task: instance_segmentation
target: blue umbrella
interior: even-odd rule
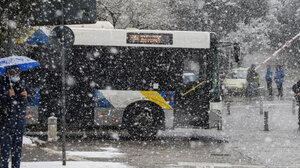
[[[36,61],[34,60],[24,56],[12,56],[8,57],[2,58],[0,60],[0,75],[4,75],[5,74],[8,67],[14,66],[18,66],[21,71],[25,71],[38,66],[41,65]]]

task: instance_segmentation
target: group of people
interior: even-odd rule
[[[5,76],[0,76],[0,144],[1,148],[0,155],[0,168],[8,168],[10,155],[11,154],[12,168],[20,168],[21,157],[22,153],[22,145],[23,137],[25,130],[26,105],[28,104],[28,101],[31,101],[31,97],[29,93],[29,89],[24,82],[20,79],[20,75],[21,71],[17,66],[7,68]]]
[[[281,66],[278,65],[276,68],[275,77],[274,75],[274,80],[277,86],[278,91],[278,95],[276,95],[280,98],[283,97],[283,84],[285,75],[284,71]],[[267,71],[265,77],[267,83],[268,93],[269,91],[269,96],[271,96],[273,95],[272,90],[272,69],[270,65],[267,66]],[[300,79],[297,83],[292,86],[292,89],[295,94],[295,98],[297,99],[299,107],[300,105]],[[298,122],[299,128],[300,130],[300,107],[299,109]]]
[[[273,91],[272,86],[273,80],[275,81],[278,91],[277,97],[280,98],[284,97],[283,96],[283,85],[285,74],[283,69],[282,66],[278,65],[276,67],[276,71],[274,77],[274,79],[272,69],[270,65],[267,66],[267,71],[265,75],[266,83],[267,83],[267,87],[269,94],[270,97],[274,96],[273,95]],[[247,81],[248,83],[246,95],[251,98],[254,94],[254,90],[256,84],[257,85],[255,80],[258,79],[258,74],[255,70],[256,67],[253,63],[249,69],[247,73]]]
[[[278,98],[282,98],[283,96],[283,85],[285,74],[283,69],[282,66],[278,65],[276,67],[275,77],[274,75],[274,80],[276,84],[278,92],[277,96]],[[265,77],[267,85],[268,93],[269,91],[269,96],[273,96],[273,91],[272,87],[273,75],[272,69],[270,65],[267,66],[267,71]]]

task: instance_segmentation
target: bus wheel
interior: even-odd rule
[[[128,117],[127,118],[128,122],[127,123],[127,128],[128,132],[134,140],[137,139],[150,139],[155,137],[158,131],[158,127],[157,122],[158,117],[154,114],[157,114],[159,110],[150,104],[146,103],[137,103],[132,106],[131,106],[127,112]]]

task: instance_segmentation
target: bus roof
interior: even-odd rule
[[[138,30],[108,29],[86,28],[72,26],[68,26],[73,30],[75,37],[75,41],[74,45],[102,46],[119,46],[144,47],[149,47],[172,48],[196,48],[203,49],[210,48],[210,32],[183,31],[176,31],[154,30]]]

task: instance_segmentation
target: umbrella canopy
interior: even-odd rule
[[[18,66],[21,71],[25,71],[38,66],[41,65],[36,61],[34,60],[24,56],[12,56],[8,57],[2,58],[0,60],[0,75],[4,75],[5,74],[8,67],[14,66]]]

